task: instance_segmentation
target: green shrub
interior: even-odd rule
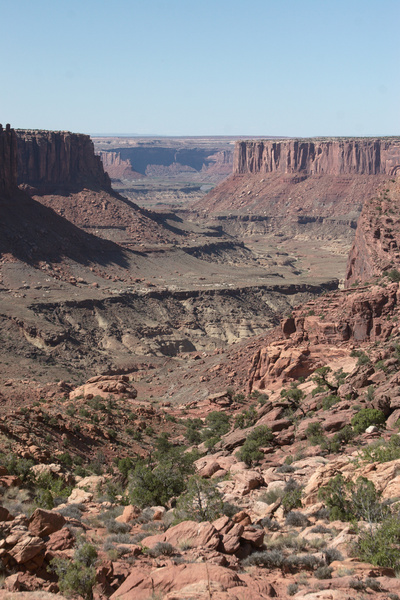
[[[281,504],[287,513],[293,510],[302,506],[301,500],[302,494],[302,488],[294,479],[290,478],[286,484],[283,493],[281,500]]]
[[[364,408],[359,411],[351,420],[351,424],[356,434],[360,434],[364,432],[369,426],[374,425],[378,426],[384,424],[386,419],[384,413],[378,409],[368,408]]]
[[[228,414],[224,412],[220,411],[213,411],[206,416],[206,426],[202,433],[202,440],[205,441],[212,439],[220,440],[221,436],[225,434],[229,431],[230,427],[230,418]],[[216,443],[215,441],[213,445]]]
[[[34,464],[33,460],[29,459],[22,458],[18,458],[15,454],[6,454],[0,453],[0,463],[8,469],[9,474],[18,476],[22,482],[26,482],[30,480],[32,476],[31,468]]]
[[[306,429],[305,434],[309,442],[313,445],[318,445],[324,440],[325,436],[321,423],[317,422],[309,423]]]
[[[52,570],[54,570],[58,577],[58,583],[61,594],[74,595],[78,594],[87,600],[91,600],[93,596],[92,589],[96,580],[96,572],[95,565],[97,558],[97,553],[94,547],[88,543],[84,543],[75,551],[73,560],[54,558],[50,563]]]
[[[400,569],[400,549],[398,545],[400,537],[400,521],[397,515],[386,518],[376,529],[370,529],[360,534],[356,547],[356,550],[361,560],[371,563],[376,566],[389,567],[395,569]]]
[[[260,447],[269,446],[271,443],[274,437],[270,428],[266,426],[258,426],[249,434],[244,444],[237,454],[237,457],[242,461],[249,465],[251,465],[264,457],[263,453],[260,451]]]
[[[387,273],[387,277],[393,282],[399,282],[400,280],[400,272],[396,269],[392,269]]]
[[[389,510],[386,504],[382,503],[380,499],[381,493],[376,491],[374,484],[365,478],[359,477],[355,483],[351,481],[346,482],[340,473],[330,480],[328,484],[319,490],[318,494],[318,498],[324,502],[329,510],[329,516],[330,520],[354,521],[364,520],[370,523],[380,521],[388,514]]]
[[[186,431],[185,436],[187,440],[190,444],[198,444],[202,441],[201,430],[203,427],[203,421],[199,417],[194,419],[187,419],[185,423],[186,427]]]
[[[258,419],[258,415],[256,410],[254,406],[250,406],[248,410],[243,411],[235,416],[234,424],[235,428],[241,428],[241,429],[250,427],[256,423]]]
[[[361,450],[361,460],[371,463],[374,462],[380,462],[380,463],[392,461],[400,458],[400,437],[394,434],[389,441],[378,440],[378,442],[369,445]]]

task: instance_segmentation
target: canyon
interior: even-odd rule
[[[400,141],[396,138],[377,140],[275,140],[236,142],[232,174],[207,194],[151,211],[138,193],[126,198],[113,188],[88,137],[66,132],[14,131],[0,127],[0,487],[0,563],[5,577],[0,599],[19,592],[47,595],[72,592],[66,573],[80,573],[71,588],[82,597],[144,599],[151,597],[226,600],[282,598],[347,600],[360,591],[380,600],[398,597],[400,586],[394,572],[400,562],[396,542],[386,537],[384,557],[366,553],[361,543],[369,531],[381,531],[389,514],[398,520],[400,313]],[[333,511],[329,487],[337,476],[349,512],[366,489],[380,511],[375,524],[362,511],[351,516]],[[144,174],[123,155],[103,156],[105,166],[128,178]],[[206,497],[209,513],[195,512],[195,496]]]

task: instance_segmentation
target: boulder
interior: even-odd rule
[[[32,534],[36,536],[43,537],[47,536],[61,529],[65,525],[66,521],[64,517],[59,513],[38,508],[33,513],[29,520],[29,529]]]
[[[177,548],[183,544],[188,544],[192,547],[200,547],[214,550],[218,547],[220,539],[218,532],[212,524],[207,522],[184,521],[169,529],[164,533],[147,537],[142,540],[142,545],[152,548],[159,542],[167,542]]]
[[[134,520],[141,514],[141,509],[133,505],[129,505],[124,507],[124,509],[122,514],[114,519],[118,522],[123,523],[128,523]]]

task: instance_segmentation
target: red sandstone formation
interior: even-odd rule
[[[348,260],[346,279],[346,286],[349,287],[357,282],[363,282],[384,272],[400,266],[400,253],[398,244],[400,227],[400,220],[398,216],[398,209],[395,198],[399,196],[400,185],[393,180],[388,182],[387,187],[381,190],[379,194],[365,203],[359,221],[355,239]]]
[[[15,132],[8,123],[5,129],[0,124],[0,196],[9,196],[15,191],[17,184],[17,148]]]
[[[108,175],[104,172],[100,158],[94,154],[93,144],[89,136],[64,131],[16,130],[18,142],[18,183],[35,188],[41,193],[53,193],[58,190],[68,191],[72,190],[76,191],[83,188],[111,190],[111,183]]]
[[[104,169],[112,179],[133,179],[142,178],[143,175],[133,170],[131,163],[128,159],[124,160],[119,152],[113,152],[101,151],[98,153],[103,164]]]
[[[316,140],[302,141],[298,140],[276,141],[247,141],[237,142],[234,155],[234,174],[255,173],[261,172],[270,173],[277,171],[283,173],[300,173],[308,175],[319,174],[339,175],[364,174],[370,175],[385,174],[393,176],[400,168],[400,140],[360,139],[333,139],[325,141]]]
[[[366,199],[370,198],[385,181],[394,176],[400,168],[400,140],[394,139],[379,140],[375,139],[365,140],[361,140],[257,141],[237,142],[234,155],[234,172],[232,176],[209,193],[206,197],[195,204],[195,209],[208,212],[260,214],[273,217],[296,217],[300,223],[306,223],[308,219],[340,217],[355,222]]]

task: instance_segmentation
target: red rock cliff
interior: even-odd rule
[[[400,168],[400,139],[353,139],[349,140],[335,139],[323,141],[316,140],[303,141],[299,140],[266,141],[241,141],[236,143],[234,155],[234,174],[279,172],[288,174],[301,173],[305,175],[320,175],[324,174],[333,175],[363,174],[372,175],[384,174],[393,176]]]
[[[392,179],[386,183],[377,194],[366,201],[359,219],[354,242],[348,258],[346,278],[346,287],[359,283],[365,282],[373,276],[380,275],[384,272],[395,268],[400,270],[400,220],[399,216],[400,204],[400,180]]]
[[[63,131],[16,130],[18,145],[18,183],[34,187],[41,193],[51,193],[57,190],[77,190],[86,187],[92,189],[103,189],[111,191],[111,185],[109,177],[104,171],[100,158],[95,155],[92,141],[88,135],[79,134]]]
[[[17,186],[17,145],[15,131],[7,124],[5,131],[0,124],[0,196],[9,196],[14,192]]]

